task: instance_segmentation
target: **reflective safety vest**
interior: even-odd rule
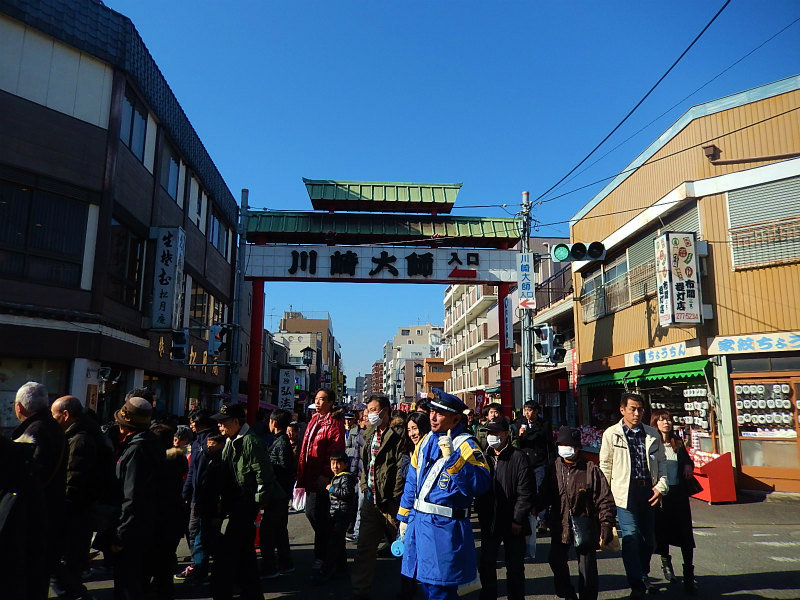
[[[431,490],[438,479],[443,469],[447,459],[444,457],[439,457],[428,472],[422,485],[418,487],[418,491],[415,497],[413,508],[418,512],[437,515],[450,518],[465,518],[467,515],[465,508],[454,512],[453,507],[431,503],[426,500]],[[462,433],[453,439],[453,443],[454,451],[458,449],[463,442],[473,437],[470,433]],[[426,439],[420,442],[424,447]],[[429,432],[426,436],[426,438],[433,434]],[[417,470],[419,476],[419,467]]]

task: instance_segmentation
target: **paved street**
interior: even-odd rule
[[[800,496],[774,494],[765,501],[757,496],[746,496],[740,504],[710,506],[697,500],[692,501],[697,546],[695,558],[700,593],[697,597],[703,600],[726,599],[744,600],[759,598],[788,600],[800,597]],[[263,583],[265,598],[338,598],[348,598],[349,588],[346,580],[337,581],[321,587],[312,587],[309,581],[311,554],[311,530],[303,514],[291,514],[290,519],[291,541],[297,572]],[[552,576],[546,561],[549,544],[547,539],[540,541],[535,559],[526,566],[526,590],[528,599],[542,600],[554,598]],[[599,558],[601,600],[628,597],[620,555],[602,553]],[[395,558],[379,559],[374,598],[393,598],[397,588],[399,564]],[[177,584],[176,598],[203,600],[209,598],[209,587]],[[111,600],[112,581],[94,581],[89,584],[98,600]],[[679,583],[668,585],[664,583],[659,597],[665,600],[685,598]],[[679,575],[681,559],[678,549],[673,549],[673,561]],[[660,575],[660,560],[654,556],[651,575]],[[505,573],[502,569],[499,573],[502,595]],[[184,543],[179,550],[179,557],[185,556],[187,551]],[[476,591],[465,597],[471,600],[478,600]],[[351,560],[355,549],[349,544],[348,550]]]

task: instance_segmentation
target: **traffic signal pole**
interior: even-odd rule
[[[532,309],[520,308],[522,312],[521,319],[521,379],[522,405],[533,399],[534,389],[534,367],[532,357]],[[529,198],[529,192],[525,191],[522,194],[521,227],[521,252],[530,253],[531,205]],[[535,291],[535,272],[533,278],[533,285]]]

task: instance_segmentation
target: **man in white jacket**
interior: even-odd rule
[[[604,431],[599,457],[600,467],[610,485],[617,509],[617,515],[621,531],[623,562],[631,590],[630,599],[642,599],[646,591],[654,591],[646,578],[654,545],[654,510],[668,490],[665,451],[658,431],[642,423],[645,410],[645,401],[641,395],[633,393],[623,393],[620,403],[621,421]]]

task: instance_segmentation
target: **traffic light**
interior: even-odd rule
[[[550,250],[551,260],[555,262],[601,261],[605,259],[606,251],[604,244],[601,242],[595,241],[588,244],[578,242],[573,244],[561,243],[552,245]]]
[[[550,361],[556,364],[563,362],[566,355],[566,350],[564,347],[565,335],[560,333],[553,333],[551,346]]]
[[[183,362],[186,362],[188,357],[189,343],[189,334],[188,329],[178,330],[172,332],[171,360]]]
[[[542,325],[540,326],[534,326],[533,331],[535,339],[534,347],[541,356],[546,359],[550,358],[552,350],[553,329],[548,325]]]
[[[229,343],[227,337],[229,334],[229,329],[223,325],[213,325],[209,327],[209,335],[208,352],[209,356],[218,356],[223,352],[227,350]]]

